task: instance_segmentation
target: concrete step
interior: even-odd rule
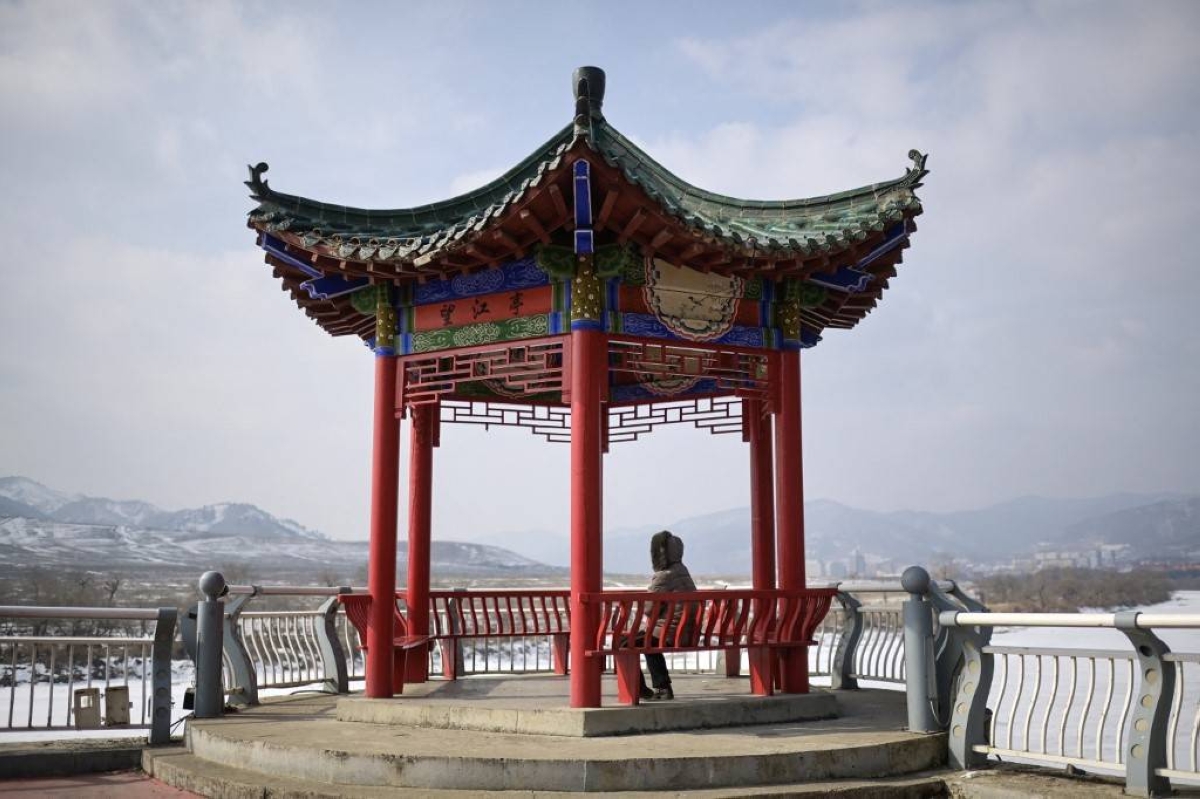
[[[0,743],[0,779],[35,778],[138,769],[145,744],[145,737],[111,739],[77,739],[34,742]]]
[[[576,737],[595,737],[779,723],[795,723],[837,718],[839,710],[835,693],[819,689],[807,694],[749,696],[743,680],[712,679],[692,680],[678,679],[690,692],[674,701],[642,703],[639,707],[610,706],[586,709],[570,709],[552,681],[539,679],[514,679],[490,682],[475,680],[428,683],[406,687],[405,695],[390,699],[344,698],[337,703],[336,716],[340,721],[395,725],[408,727]]]
[[[839,719],[801,723],[782,723],[686,732],[661,732],[619,737],[582,738],[423,728],[338,721],[333,697],[305,697],[270,703],[230,718],[189,722],[188,743],[191,753],[214,764],[254,772],[267,777],[299,779],[347,790],[351,786],[421,789],[559,791],[572,792],[669,791],[800,784],[832,780],[890,778],[941,767],[947,746],[943,735],[915,735],[902,731],[903,694],[863,691],[839,699],[843,713]]]
[[[216,799],[388,799],[407,792],[404,788],[378,786],[336,785],[317,781],[263,774],[206,761],[180,748],[147,749],[142,762],[145,772],[170,786]],[[837,780],[785,785],[669,790],[586,793],[557,791],[523,790],[511,791],[422,789],[420,794],[438,799],[505,798],[566,799],[570,797],[599,796],[615,799],[646,799],[669,796],[691,799],[716,799],[720,797],[770,797],[777,799],[788,797],[833,797],[837,799],[928,799],[947,796],[944,775],[938,772],[875,780]]]

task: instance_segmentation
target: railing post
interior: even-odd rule
[[[1137,796],[1165,796],[1171,793],[1170,780],[1156,772],[1167,767],[1167,730],[1175,686],[1175,669],[1163,658],[1170,651],[1167,645],[1151,631],[1137,627],[1138,611],[1125,611],[1115,614],[1115,625],[1133,644],[1140,666],[1138,687],[1132,713],[1129,739],[1124,750],[1126,770],[1126,793]]]
[[[906,680],[906,692],[909,730],[913,732],[937,732],[940,728],[933,707],[936,695],[931,607],[926,597],[932,582],[927,571],[919,566],[912,566],[905,570],[901,578],[902,587],[911,595],[903,604]]]
[[[222,683],[222,626],[223,604],[219,598],[228,590],[225,580],[219,572],[209,571],[200,576],[199,586],[204,598],[197,606],[196,679],[196,691],[194,716],[199,719],[220,717],[224,706],[224,695]]]
[[[949,611],[941,615],[943,630],[947,631],[948,638],[961,658],[956,674],[958,687],[950,722],[949,749],[949,761],[952,768],[967,769],[986,765],[987,754],[974,751],[974,746],[987,744],[987,712],[986,703],[990,693],[994,670],[994,657],[984,650],[990,638],[990,630],[982,631],[957,626],[952,620],[957,611]]]
[[[956,678],[964,667],[961,662],[964,657],[963,645],[968,636],[975,635],[974,645],[981,650],[990,643],[992,628],[979,628],[970,632],[963,628],[940,625],[934,643],[936,682],[936,713],[939,723],[948,723],[947,710],[958,705],[954,698]],[[957,611],[963,608],[970,612],[988,612],[986,606],[962,592],[957,584],[953,584],[949,594],[943,593],[937,585],[932,584],[928,596],[935,618],[945,611]],[[986,657],[990,668],[994,668],[993,660],[990,655]],[[984,699],[988,696],[985,690]]]
[[[349,681],[346,654],[343,650],[337,631],[337,617],[340,607],[340,598],[335,595],[326,600],[319,608],[321,619],[315,630],[321,656],[324,682],[338,694],[349,694]],[[338,589],[339,593],[350,593],[353,589],[347,585]]]
[[[229,663],[231,684],[228,689],[230,703],[238,705],[259,705],[257,690],[257,674],[242,636],[239,622],[241,614],[252,600],[258,596],[259,590],[258,586],[251,586],[252,593],[239,596],[225,602],[223,625],[223,646],[224,654]]]
[[[446,627],[452,637],[441,642],[442,676],[448,680],[455,680],[464,673],[463,641],[457,636],[463,632],[460,623],[460,604],[457,594],[466,591],[466,588],[456,587],[450,590],[455,594],[447,598],[446,605]]]
[[[860,610],[862,603],[850,594],[839,590],[837,598],[843,610],[842,632],[830,663],[831,689],[858,689],[857,680],[854,676],[856,651],[862,636],[864,627],[864,620]]]
[[[151,725],[148,742],[152,745],[163,745],[170,743],[171,712],[172,704],[172,651],[174,646],[177,612],[176,608],[159,608],[155,629],[151,663],[152,672]]]

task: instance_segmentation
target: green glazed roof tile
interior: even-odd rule
[[[745,200],[713,193],[689,184],[667,170],[598,115],[584,134],[568,125],[505,174],[479,189],[439,202],[406,209],[374,210],[335,205],[274,191],[263,178],[267,164],[252,167],[248,185],[259,204],[250,214],[251,225],[270,231],[288,231],[299,236],[304,247],[332,246],[341,258],[383,261],[403,261],[426,256],[462,241],[469,234],[479,232],[544,181],[546,173],[563,165],[563,154],[580,139],[607,165],[620,171],[629,182],[642,188],[664,211],[687,226],[718,239],[734,249],[806,255],[837,250],[901,220],[907,212],[919,212],[920,203],[914,192],[926,174],[924,156],[914,150],[909,153],[914,164],[901,178],[835,194],[810,198],[777,201]]]

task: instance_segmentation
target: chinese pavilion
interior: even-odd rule
[[[248,218],[275,276],[299,307],[330,335],[361,338],[376,354],[366,694],[375,697],[393,695],[392,656],[400,418],[410,419],[411,462],[407,598],[410,633],[428,631],[432,456],[443,422],[522,426],[553,441],[569,442],[571,470],[571,619],[592,630],[597,609],[582,598],[602,589],[602,458],[611,443],[633,440],[660,424],[689,423],[715,433],[739,432],[749,444],[752,496],[751,545],[754,589],[805,588],[800,355],[831,328],[850,329],[875,307],[896,271],[922,209],[914,191],[927,173],[924,154],[911,150],[912,167],[896,179],[823,197],[781,201],[741,200],[704,191],[673,175],[614,128],[602,113],[606,75],[594,66],[574,71],[575,119],[503,176],[478,189],[441,202],[405,209],[367,211],[276,192],[264,178],[265,162],[251,168],[248,185],[259,204]],[[570,705],[591,708],[600,704],[600,662],[584,657],[585,635],[572,635]],[[774,677],[784,691],[807,691],[807,654],[801,647],[784,654]]]

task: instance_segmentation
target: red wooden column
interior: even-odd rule
[[[603,389],[607,381],[607,338],[601,330],[576,328],[571,335],[570,392],[571,416],[571,616],[570,657],[570,706],[574,708],[600,707],[601,658],[585,658],[591,633],[598,624],[597,605],[584,605],[580,600],[581,594],[600,592],[602,588],[602,410]]]
[[[391,354],[377,353],[375,360],[374,424],[372,456],[372,496],[368,569],[368,586],[372,600],[367,633],[366,680],[366,696],[374,698],[392,696],[394,691],[393,670],[393,625],[396,585],[396,546],[398,487],[399,424],[395,414],[397,359]]]
[[[779,354],[778,388],[779,404],[775,434],[777,534],[779,587],[783,589],[802,589],[806,587],[804,527],[804,504],[802,458],[800,354],[798,350],[785,350]],[[807,693],[809,689],[807,648],[795,648],[787,651],[782,660],[781,688],[784,693]]]
[[[774,492],[772,457],[771,425],[770,416],[766,415],[761,401],[748,399],[743,402],[744,426],[750,449],[752,586],[756,590],[775,589],[775,545]],[[749,650],[751,689],[755,695],[769,695],[773,694],[772,664],[769,650]]]
[[[432,491],[432,476],[435,415],[438,411],[437,406],[411,407],[410,473],[407,592],[408,616],[408,634],[413,635],[429,635]],[[406,682],[425,682],[428,678],[428,659],[425,648],[411,651],[406,659]]]

